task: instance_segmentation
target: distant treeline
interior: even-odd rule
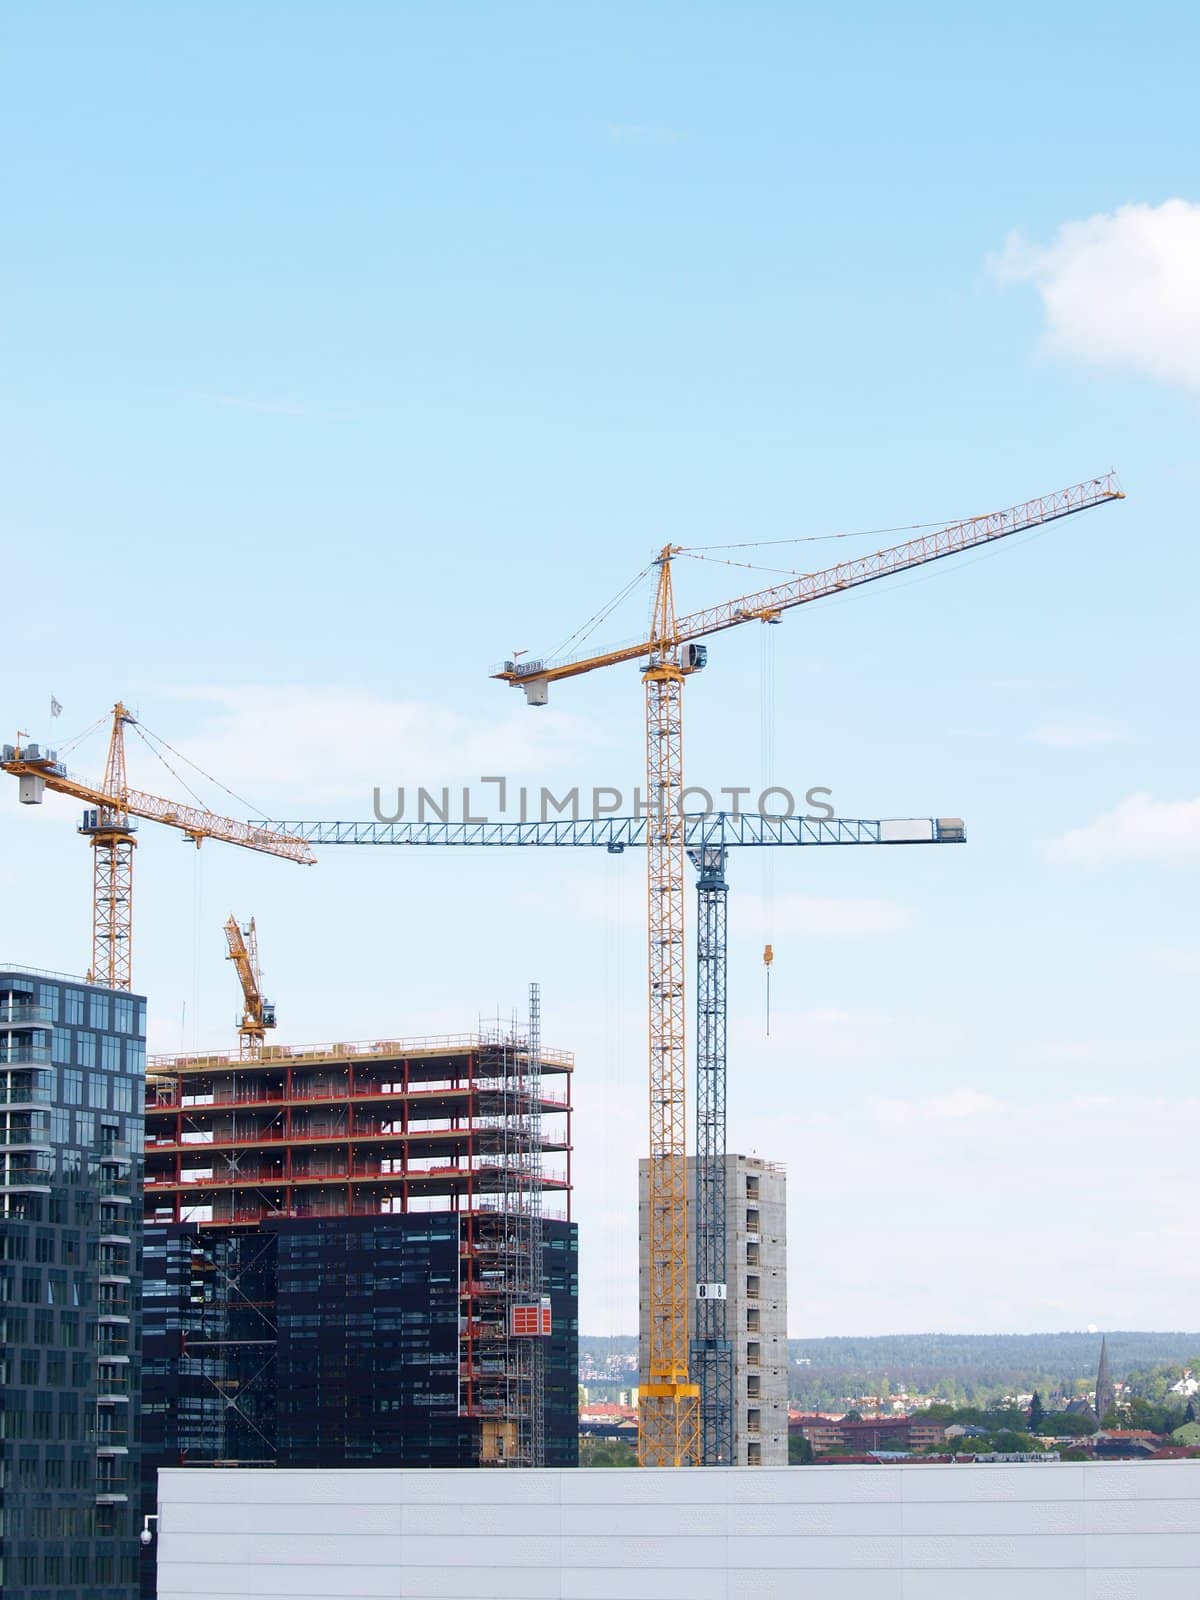
[[[1085,1332],[957,1335],[935,1333],[865,1337],[836,1337],[788,1340],[791,1361],[805,1360],[816,1370],[850,1369],[896,1377],[920,1370],[945,1372],[974,1371],[1054,1371],[1066,1378],[1095,1376],[1101,1334]],[[1159,1362],[1182,1362],[1200,1353],[1200,1332],[1106,1331],[1112,1375]]]
[[[820,1409],[837,1405],[846,1396],[903,1391],[934,1395],[952,1404],[987,1404],[1006,1393],[1040,1391],[1047,1399],[1059,1385],[1084,1388],[1095,1379],[1100,1343],[1100,1333],[1065,1332],[1061,1333],[956,1335],[935,1333],[789,1340],[790,1394],[801,1405]],[[1200,1366],[1200,1332],[1106,1331],[1111,1369],[1116,1380],[1158,1365]],[[636,1336],[580,1337],[580,1356],[600,1367],[609,1355],[636,1355]]]
[[[1060,1386],[1085,1389],[1096,1376],[1101,1334],[1072,1332],[1025,1335],[965,1335],[921,1334],[872,1337],[836,1337],[788,1341],[791,1360],[788,1391],[799,1404],[819,1409],[838,1404],[844,1397],[903,1391],[932,1395],[954,1404],[989,1404],[1005,1394],[1038,1390],[1047,1398]],[[1200,1332],[1107,1331],[1111,1371],[1115,1379],[1165,1363],[1184,1367],[1200,1360]]]

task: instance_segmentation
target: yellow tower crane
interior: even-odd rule
[[[290,835],[220,816],[200,806],[185,805],[127,787],[124,729],[137,721],[123,703],[116,702],[103,780],[99,787],[72,778],[53,750],[44,751],[36,744],[5,746],[0,751],[0,769],[20,779],[19,799],[26,804],[41,804],[46,789],[82,800],[87,807],[79,831],[93,846],[93,951],[88,981],[128,990],[131,984],[132,888],[136,819],[148,819],[178,829],[197,846],[211,838],[309,865],[317,860],[307,843]]]
[[[678,618],[675,611],[671,561],[684,547],[666,544],[656,559],[658,578],[648,637],[633,645],[559,661],[509,660],[491,676],[523,690],[530,705],[546,705],[549,684],[623,662],[644,661],[642,676],[645,691],[649,1017],[649,1329],[645,1382],[639,1389],[639,1460],[642,1465],[679,1466],[699,1463],[699,1388],[689,1378],[688,1349],[684,987],[684,851],[682,743],[682,692],[685,679],[705,666],[707,650],[698,640],[746,622],[776,623],[786,610],[1123,498],[1113,473],[998,512],[956,523],[893,547]]]
[[[243,929],[231,913],[225,925],[228,958],[235,963],[244,998],[244,1010],[238,1025],[241,1058],[256,1059],[261,1053],[266,1030],[276,1027],[275,1005],[263,998],[255,919]]]

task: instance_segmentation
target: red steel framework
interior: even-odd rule
[[[514,1349],[511,1309],[515,1286],[528,1280],[527,1244],[511,1213],[512,1196],[534,1180],[541,1197],[541,1215],[571,1219],[572,1054],[536,1045],[532,1064],[526,1037],[498,1029],[490,1033],[303,1047],[267,1046],[252,1060],[230,1053],[151,1057],[147,1067],[145,1220],[249,1230],[271,1218],[452,1212],[460,1216],[460,1414],[480,1420],[480,1462],[519,1466],[536,1446],[536,1433],[519,1412],[528,1408],[528,1387],[515,1382],[528,1368],[527,1352]]]

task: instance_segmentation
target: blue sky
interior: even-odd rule
[[[690,546],[901,526],[995,509],[1116,466],[1130,498],[996,551],[800,611],[768,635],[724,634],[687,694],[688,776],[717,785],[761,780],[767,646],[773,663],[773,777],[798,789],[826,783],[842,815],[962,814],[966,849],[785,853],[733,863],[731,1141],[789,1165],[794,1333],[1200,1325],[1200,1281],[1193,1248],[1199,796],[1194,711],[1200,231],[1190,7],[1008,7],[987,19],[956,6],[813,13],[797,6],[212,6],[10,11],[0,26],[0,138],[5,224],[0,289],[6,734],[73,735],[122,695],[152,728],[266,813],[290,816],[367,816],[373,785],[458,783],[498,769],[530,783],[635,782],[641,757],[640,694],[632,668],[561,685],[540,713],[485,675],[511,649],[551,650],[670,541]],[[640,861],[500,851],[458,856],[329,851],[311,871],[217,847],[196,854],[147,829],[138,853],[136,971],[158,1049],[230,1040],[236,991],[221,955],[224,917],[257,915],[282,1040],[386,1036],[465,1028],[543,982],[547,1038],[576,1052],[584,1330],[635,1328],[635,1162],[645,1140]],[[87,964],[89,864],[66,801],[21,811],[9,783],[0,794],[0,885],[9,958],[72,971]],[[758,573],[681,560],[676,580],[686,609],[760,585]],[[811,568],[879,541],[787,546],[750,558]],[[773,1036],[764,1038],[760,954],[765,935],[775,946]],[[645,620],[641,591],[602,632],[624,638]],[[146,787],[178,793],[170,773],[138,765]],[[93,772],[103,751],[94,737],[71,762]]]

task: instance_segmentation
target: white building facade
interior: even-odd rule
[[[726,1328],[733,1347],[733,1462],[740,1466],[786,1466],[788,1458],[787,1247],[786,1226],[786,1172],[780,1164],[758,1158],[729,1153],[726,1161]],[[649,1282],[648,1225],[648,1163],[639,1163],[639,1277],[641,1381],[646,1382]],[[689,1242],[695,1239],[695,1160],[688,1158]],[[689,1247],[688,1282],[689,1307],[695,1303],[694,1251]]]
[[[773,1600],[1191,1600],[1200,1594],[1200,1467],[1186,1461],[1105,1464],[829,1466],[715,1470],[353,1470],[171,1469],[160,1472],[159,1600],[367,1600]]]

